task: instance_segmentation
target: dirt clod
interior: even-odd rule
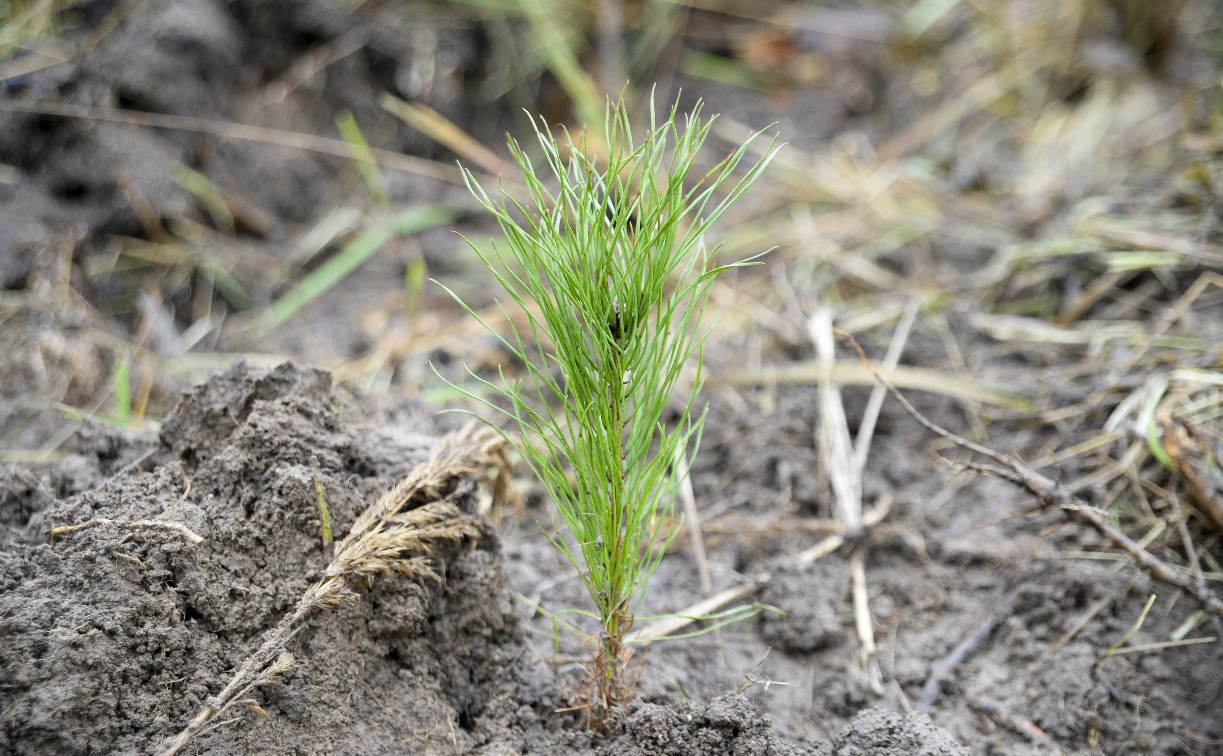
[[[944,731],[936,727],[928,716],[922,713],[902,715],[878,709],[869,709],[856,716],[834,741],[832,756],[968,756],[970,751],[958,743]]]
[[[754,707],[740,694],[726,694],[704,705],[689,702],[667,706],[636,701],[613,724],[613,737],[602,751],[609,754],[696,756],[714,756],[725,754],[740,756],[797,756],[801,751],[779,739],[770,730],[770,721],[755,712]]]
[[[240,364],[189,393],[164,422],[155,470],[122,472],[79,496],[48,502],[31,481],[12,475],[5,510],[16,516],[41,503],[45,525],[66,525],[96,518],[121,523],[152,519],[181,523],[206,539],[196,546],[174,531],[101,525],[38,543],[15,543],[5,555],[18,582],[0,597],[0,633],[7,726],[0,733],[0,750],[17,753],[85,753],[104,742],[117,751],[148,752],[193,716],[326,565],[312,480],[318,480],[327,492],[333,526],[342,535],[370,494],[389,484],[379,459],[364,454],[364,435],[352,429],[338,412],[327,374],[286,364],[267,370]],[[492,536],[442,551],[436,557],[445,587],[393,577],[377,578],[359,606],[313,617],[290,647],[298,663],[283,682],[258,691],[259,703],[277,725],[238,721],[202,737],[201,748],[244,751],[351,748],[355,743],[399,742],[406,732],[435,745],[452,741],[451,722],[469,743],[479,738],[484,715],[517,687],[504,670],[522,661],[518,623],[499,568],[498,543]],[[385,708],[372,718],[360,712],[382,699],[433,703]],[[419,461],[420,449],[413,445],[399,454]]]

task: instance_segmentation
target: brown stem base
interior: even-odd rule
[[[593,699],[587,709],[589,729],[605,735],[609,734],[608,719],[615,709],[632,699],[637,674],[630,674],[629,660],[633,652],[625,646],[623,634],[617,636],[604,632],[592,659]],[[630,626],[626,622],[621,629]]]

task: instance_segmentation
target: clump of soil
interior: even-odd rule
[[[967,756],[970,752],[945,733],[937,729],[927,715],[918,713],[904,716],[877,709],[870,709],[859,714],[837,738],[832,753],[836,756]]]
[[[355,429],[341,416],[327,373],[285,365],[265,371],[240,364],[188,394],[165,420],[153,457],[75,497],[54,500],[19,473],[9,474],[4,517],[25,533],[3,553],[8,578],[0,605],[6,721],[4,751],[86,753],[106,743],[106,750],[147,752],[187,723],[327,566],[314,482],[323,486],[336,533],[341,535],[369,500],[427,454],[431,444],[427,427],[396,435]],[[443,588],[392,577],[377,580],[358,607],[316,615],[296,637],[291,648],[299,664],[281,683],[259,693],[276,726],[230,724],[200,738],[200,748],[257,752],[292,750],[308,742],[313,749],[379,751],[410,737],[431,750],[459,742],[469,748],[502,737],[505,722],[523,705],[513,667],[525,664],[513,604],[500,569],[497,537],[490,527],[479,541],[444,550],[437,557]],[[204,539],[198,546],[174,531],[103,525],[45,541],[48,529],[96,519],[125,523],[150,520],[180,523]]]
[[[286,364],[268,370],[239,363],[186,394],[164,422],[157,442],[117,439],[114,444],[140,444],[141,456],[77,494],[60,498],[33,474],[9,468],[0,481],[0,520],[7,524],[0,599],[0,702],[4,715],[0,750],[13,753],[152,752],[205,705],[328,565],[314,483],[324,489],[335,534],[340,539],[363,507],[430,452],[433,427],[372,427],[333,393],[327,373]],[[441,548],[434,558],[441,585],[392,576],[370,582],[358,606],[315,614],[289,644],[297,664],[280,682],[256,689],[251,705],[191,744],[203,753],[345,752],[582,753],[801,753],[815,746],[781,740],[743,697],[734,693],[707,704],[639,702],[618,716],[610,739],[591,736],[574,713],[557,713],[566,704],[552,671],[529,647],[515,600],[503,573],[499,538],[490,524],[475,541]],[[176,522],[204,540],[197,544],[175,529],[127,526],[141,521]],[[106,520],[47,541],[50,528]]]

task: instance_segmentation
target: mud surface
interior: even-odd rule
[[[147,448],[136,462],[71,496],[56,497],[40,479],[16,469],[6,469],[0,490],[0,515],[7,526],[0,614],[4,717],[0,748],[11,753],[149,752],[179,730],[223,685],[327,565],[314,482],[324,487],[337,539],[366,504],[428,455],[434,441],[428,423],[371,427],[332,392],[328,374],[289,365],[263,370],[240,363],[187,394],[165,420],[156,444],[114,438],[115,449]],[[500,540],[489,523],[484,537],[434,554],[440,586],[393,576],[371,582],[357,607],[315,614],[289,644],[297,665],[279,682],[256,689],[251,708],[203,735],[188,748],[200,753],[570,753],[783,754],[807,752],[812,746],[786,743],[741,695],[724,696],[705,705],[636,703],[613,722],[610,739],[591,735],[577,716],[556,711],[566,706],[551,669],[525,639],[521,614],[502,569]],[[179,523],[204,540],[196,545],[174,530],[126,525],[150,521]],[[104,519],[109,522],[46,540],[50,528]],[[102,455],[94,450],[71,463],[102,466]]]
[[[559,713],[582,680],[576,669],[549,665],[546,632],[534,630],[512,592],[536,587],[520,565],[523,555],[539,547],[539,569],[549,574],[543,545],[532,539],[512,543],[507,581],[500,540],[490,523],[483,538],[446,549],[436,556],[442,586],[388,576],[369,585],[358,607],[315,614],[289,646],[298,663],[282,680],[251,695],[271,719],[244,711],[190,746],[202,753],[291,752],[394,753],[403,751],[485,753],[787,754],[968,753],[960,742],[1008,753],[1046,753],[1053,743],[1093,737],[1150,752],[1174,753],[1183,741],[1172,722],[1204,722],[1217,713],[1219,686],[1208,655],[1187,649],[1140,662],[1098,659],[1098,647],[1134,622],[1127,596],[1150,587],[1115,569],[1062,562],[1036,537],[998,549],[987,527],[946,524],[934,554],[920,547],[928,526],[871,550],[872,610],[883,625],[889,674],[907,691],[920,692],[942,655],[992,617],[995,625],[966,663],[949,675],[931,709],[946,731],[922,715],[903,716],[869,708],[871,696],[842,665],[848,641],[844,567],[834,559],[799,568],[780,563],[762,599],[788,612],[651,650],[639,700],[615,719],[610,740],[588,734],[576,714]],[[437,429],[414,411],[370,420],[332,391],[328,374],[286,365],[269,369],[239,364],[183,396],[155,440],[99,431],[78,437],[75,452],[42,477],[9,467],[0,486],[0,515],[6,525],[0,615],[4,716],[0,747],[22,753],[149,752],[180,728],[216,693],[327,564],[313,482],[324,486],[337,539],[365,504],[428,455]],[[690,594],[682,550],[666,564],[650,601],[663,605]],[[1107,608],[1069,643],[1058,639],[1089,606],[1103,600]],[[148,520],[180,523],[205,540],[195,545],[175,531],[121,525]],[[102,519],[113,522],[47,539],[50,528]],[[1183,619],[1175,613],[1142,628],[1153,635]],[[983,485],[976,496],[1003,493]]]
[[[287,225],[311,220],[322,204],[341,198],[349,186],[337,177],[346,155],[326,156],[276,143],[275,129],[334,137],[336,114],[347,109],[379,144],[427,156],[430,143],[385,112],[376,101],[382,88],[426,102],[460,123],[473,121],[456,96],[455,84],[477,67],[473,44],[465,35],[394,13],[351,14],[334,3],[203,2],[147,3],[127,11],[113,3],[97,3],[91,12],[119,25],[82,59],[7,81],[4,95],[10,102],[57,104],[69,115],[10,112],[0,113],[0,160],[22,171],[22,186],[3,186],[2,285],[14,289],[27,278],[37,250],[48,234],[71,232],[94,241],[108,235],[144,235],[157,221],[193,217],[205,220],[191,191],[178,179],[184,166],[204,175],[241,210],[234,220],[247,238],[281,238]],[[134,129],[111,112],[118,109],[181,118],[178,128]],[[218,139],[206,122],[251,124],[270,131],[259,139]],[[323,74],[313,76],[302,51],[333,57]],[[88,43],[89,24],[65,41]]]
[[[1219,652],[1210,646],[1184,647],[1165,654],[1103,658],[1101,653],[1136,625],[1145,597],[1169,592],[1121,561],[1088,561],[1066,557],[1064,552],[1099,547],[1098,538],[1036,509],[1028,497],[1004,482],[978,479],[948,479],[899,409],[884,412],[880,459],[871,478],[877,494],[891,498],[893,527],[870,542],[866,567],[881,662],[891,695],[923,710],[903,725],[878,710],[859,716],[879,701],[851,664],[856,642],[847,556],[836,555],[802,566],[792,556],[820,538],[802,529],[813,520],[799,492],[819,486],[814,468],[758,462],[784,457],[785,427],[814,426],[814,398],[795,388],[754,394],[767,410],[731,412],[715,400],[693,476],[698,500],[710,503],[706,540],[716,590],[741,584],[745,575],[772,575],[758,600],[782,610],[710,635],[651,647],[640,687],[647,697],[707,699],[739,685],[781,736],[838,745],[835,753],[956,753],[960,743],[973,753],[1038,754],[1056,752],[1206,753],[1201,742],[1223,715]],[[559,607],[582,600],[579,586],[542,579],[540,573],[559,574],[542,540],[508,541],[508,571],[515,585],[545,585],[545,604]],[[698,569],[689,548],[681,544],[660,568],[645,611],[662,613],[699,595]],[[1183,600],[1163,617],[1147,616],[1133,642],[1155,642],[1189,619],[1196,608]],[[951,671],[939,672],[959,644],[977,638]],[[906,744],[912,730],[932,739],[920,748]],[[723,495],[740,496],[733,509],[711,506]],[[937,419],[946,408],[927,401],[922,408]],[[549,638],[547,621],[536,619],[536,637]],[[935,736],[920,727],[927,715],[940,730]],[[935,695],[922,704],[936,679]]]

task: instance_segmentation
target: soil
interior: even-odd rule
[[[111,266],[119,239],[153,244],[173,238],[223,258],[257,305],[281,293],[300,253],[294,242],[323,215],[361,195],[360,177],[347,159],[202,133],[27,112],[31,103],[118,108],[334,135],[337,112],[353,111],[371,143],[426,158],[453,158],[377,106],[383,90],[433,107],[487,144],[497,144],[512,116],[467,94],[491,71],[480,53],[488,34],[432,5],[371,4],[356,13],[337,3],[197,0],[182,3],[83,3],[77,58],[3,83],[0,114],[0,162],[16,169],[19,181],[0,184],[0,424],[0,449],[54,449],[51,459],[0,468],[0,753],[152,753],[200,710],[327,566],[314,482],[325,489],[337,540],[367,504],[428,456],[438,437],[457,423],[408,387],[430,357],[442,372],[458,371],[463,352],[413,351],[394,368],[390,392],[362,392],[304,364],[332,365],[366,351],[393,322],[363,316],[401,298],[405,264],[420,257],[438,278],[452,274],[480,303],[483,282],[468,278],[446,229],[391,247],[287,325],[256,342],[244,341],[240,306],[210,288],[209,309],[170,286],[173,264],[150,279]],[[526,508],[502,513],[481,538],[442,549],[434,557],[440,584],[386,576],[367,585],[358,606],[314,614],[289,644],[297,665],[279,682],[257,689],[250,705],[187,747],[197,753],[761,754],[1214,753],[1223,739],[1223,654],[1218,643],[1103,657],[1137,622],[1147,595],[1162,599],[1131,642],[1162,641],[1197,609],[1123,560],[1075,558],[1103,544],[1002,481],[950,475],[935,459],[931,439],[894,404],[884,407],[866,476],[866,500],[892,502],[886,525],[862,543],[885,692],[872,691],[857,668],[847,549],[805,565],[793,556],[812,544],[830,507],[813,437],[818,403],[814,385],[737,385],[719,378],[765,348],[776,358],[806,356],[798,336],[779,326],[767,342],[711,342],[706,437],[692,469],[715,591],[767,573],[760,616],[693,638],[656,643],[638,652],[637,698],[612,720],[610,736],[591,735],[574,706],[585,686],[583,639],[556,630],[550,611],[587,605],[582,587],[544,536],[554,517],[525,479]],[[778,118],[805,150],[846,132],[885,136],[903,127],[916,106],[912,92],[888,78],[882,47],[808,35],[800,40],[834,63],[834,82],[787,99],[682,79],[685,95],[758,127]],[[120,343],[140,343],[168,365],[151,382],[147,424],[121,428],[105,416]],[[652,582],[640,615],[662,615],[692,604],[704,593],[692,545],[681,535]],[[974,313],[958,309],[951,319],[975,376],[1008,379],[1058,359],[1041,353],[991,362],[989,341],[959,328]],[[159,344],[130,294],[163,286],[161,306],[180,331],[204,318],[217,324],[187,359],[171,340]],[[975,270],[982,249],[1023,234],[997,230],[926,252],[939,276]],[[453,183],[387,171],[388,194],[396,207],[441,199],[467,203]],[[178,179],[182,164],[208,177],[238,211],[227,235]],[[1047,448],[1051,430],[1003,417],[989,431],[1022,456]],[[905,362],[945,368],[949,356],[934,327],[919,327]],[[949,428],[964,428],[968,415],[953,401],[918,394],[917,408]],[[121,527],[144,519],[179,522],[204,539],[196,545],[175,531]],[[889,14],[869,8],[848,16],[870,39]],[[462,314],[438,296],[425,305],[442,323]],[[847,389],[851,422],[861,415],[865,391]],[[108,523],[49,538],[50,529],[94,520]],[[949,654],[975,637],[962,662],[941,674]],[[99,41],[87,35],[110,18],[119,23]],[[227,355],[242,349],[266,356],[234,363]],[[926,258],[891,261],[909,275]],[[484,230],[480,220],[463,219],[464,232]]]
[[[370,428],[357,407],[342,407],[326,373],[285,364],[269,370],[238,363],[185,395],[163,424],[157,442],[115,438],[110,454],[84,443],[63,467],[97,469],[101,482],[76,474],[75,486],[50,471],[62,498],[28,473],[11,468],[4,473],[0,510],[7,527],[0,615],[4,716],[0,745],[6,753],[149,753],[192,718],[287,612],[327,564],[313,484],[324,487],[335,532],[341,536],[365,504],[426,457],[434,442],[432,423],[418,418]],[[188,746],[199,753],[494,753],[787,754],[813,750],[779,736],[744,697],[734,692],[701,704],[636,702],[614,721],[610,738],[590,734],[565,707],[552,669],[526,640],[523,618],[503,569],[501,541],[489,522],[485,536],[434,555],[442,583],[436,586],[402,577],[383,577],[367,589],[358,607],[316,614],[291,642],[296,665],[280,682],[260,688],[258,705],[272,718],[263,727],[253,713],[222,724]],[[880,739],[933,753],[965,752],[925,718],[898,718],[851,729],[835,745],[836,753],[854,753]],[[177,532],[120,526],[150,520],[181,523],[204,540],[194,545]],[[45,541],[50,529],[97,519],[109,522]],[[107,459],[125,458],[130,450],[142,451],[135,461],[106,477]]]

